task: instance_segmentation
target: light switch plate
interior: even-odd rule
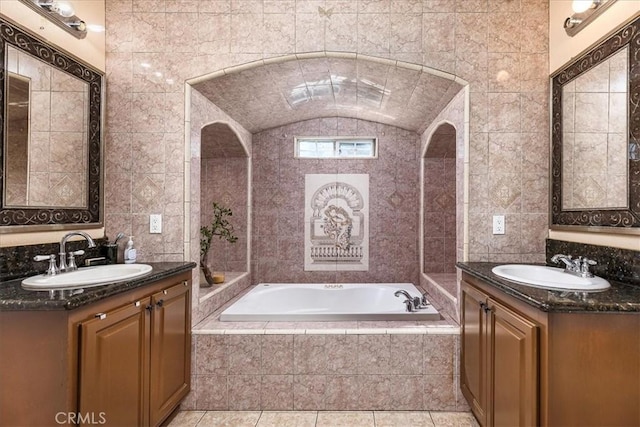
[[[151,214],[150,217],[150,228],[149,232],[152,234],[158,234],[162,233],[162,215],[160,214]]]
[[[505,216],[503,215],[494,215],[493,218],[493,234],[496,235],[500,235],[505,234]]]

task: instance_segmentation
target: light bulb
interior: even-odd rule
[[[575,13],[582,13],[593,7],[595,1],[591,0],[573,0],[572,4],[572,8]]]
[[[105,30],[104,26],[99,25],[95,24],[87,24],[87,30],[93,32],[99,33],[100,32],[104,32]]]
[[[64,17],[69,17],[73,16],[75,12],[74,11],[73,7],[68,3],[64,2],[54,2],[52,5],[51,9],[55,12]]]

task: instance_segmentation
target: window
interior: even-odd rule
[[[299,158],[377,158],[377,139],[372,137],[333,137],[329,138],[299,137],[295,137],[295,155]]]

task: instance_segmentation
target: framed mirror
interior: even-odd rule
[[[0,140],[0,151],[2,158],[0,176],[0,233],[27,231],[98,227],[103,225],[102,186],[102,109],[103,74],[24,30],[4,18],[0,18],[0,92],[2,99],[0,110],[3,131]]]
[[[632,21],[565,67],[551,76],[552,101],[551,200],[550,228],[558,230],[597,231],[640,234],[640,19],[637,15]]]

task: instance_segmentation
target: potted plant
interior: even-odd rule
[[[214,277],[206,261],[208,253],[211,247],[211,243],[214,236],[218,236],[221,240],[225,240],[231,243],[235,243],[238,239],[234,234],[234,230],[233,225],[229,222],[227,218],[233,215],[231,209],[223,207],[214,201],[212,204],[213,210],[213,217],[210,226],[201,226],[200,231],[201,236],[200,241],[200,267],[205,277],[207,284],[200,285],[207,287],[214,285]]]

